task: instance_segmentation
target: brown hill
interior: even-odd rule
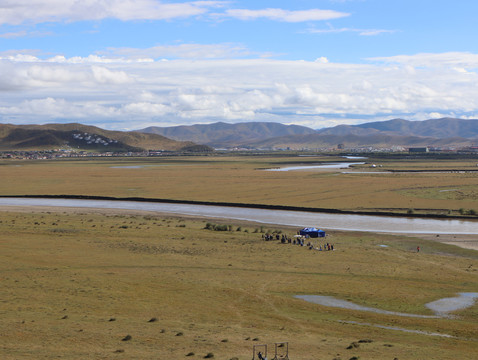
[[[195,149],[195,143],[187,141],[183,142],[170,139],[160,135],[154,134],[148,134],[137,132],[126,132],[105,130],[94,126],[89,126],[75,123],[65,124],[27,125],[22,125],[0,124],[0,150],[42,150],[62,148],[71,148],[83,150],[98,151],[102,152],[109,151],[131,151],[154,150],[179,151],[185,148],[190,149]]]

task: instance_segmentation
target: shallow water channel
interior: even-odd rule
[[[478,222],[469,220],[431,219],[361,215],[354,215],[277,210],[237,207],[167,203],[106,200],[62,199],[32,198],[0,198],[0,206],[34,206],[117,209],[141,210],[154,212],[230,219],[251,221],[262,223],[303,227],[314,226],[322,229],[356,231],[396,233],[420,234],[478,234]]]
[[[363,162],[339,162],[335,163],[331,163],[316,165],[311,165],[293,166],[280,168],[276,168],[266,169],[266,171],[278,171],[282,172],[287,171],[308,170],[319,169],[335,169],[350,168],[352,164],[353,165],[359,165],[366,164]]]
[[[296,295],[295,298],[301,299],[313,303],[330,307],[335,307],[354,310],[406,317],[433,318],[448,316],[449,313],[472,306],[478,298],[478,293],[460,293],[455,297],[440,299],[429,303],[424,306],[433,311],[437,315],[421,315],[406,313],[395,312],[368,307],[356,304],[352,302],[336,298],[331,296],[309,295]]]

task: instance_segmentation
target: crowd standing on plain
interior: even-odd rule
[[[279,241],[283,244],[289,244],[303,246],[307,247],[309,250],[326,251],[334,251],[334,245],[327,242],[323,244],[314,245],[310,240],[310,237],[306,235],[306,236],[297,235],[292,238],[287,235],[283,234],[282,235],[278,234],[269,234],[267,233],[262,235],[262,239],[265,241],[275,241],[273,240]]]

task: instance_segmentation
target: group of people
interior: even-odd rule
[[[319,244],[318,247],[316,246],[309,240],[310,238],[306,236],[296,236],[292,238],[284,234],[280,235],[281,234],[263,234],[261,238],[265,241],[271,241],[275,240],[279,241],[283,244],[290,244],[302,246],[306,246],[309,250],[328,251],[334,251],[334,245],[327,242],[324,244]]]

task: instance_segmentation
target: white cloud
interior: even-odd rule
[[[426,67],[430,68],[443,67],[452,68],[462,73],[466,69],[474,69],[478,68],[478,54],[475,54],[467,52],[447,52],[445,53],[423,53],[412,55],[400,55],[388,57],[378,57],[368,59],[370,60],[392,64],[407,65],[413,67]]]
[[[294,11],[277,8],[269,8],[265,9],[256,10],[244,9],[227,9],[224,14],[217,14],[219,15],[245,20],[252,20],[260,18],[266,18],[272,20],[288,22],[296,22],[317,21],[330,20],[349,16],[351,14],[330,10],[313,9],[305,10],[298,10]]]
[[[154,62],[154,59],[137,57],[126,58],[115,56],[105,56],[91,55],[84,57],[77,56],[77,57],[66,58],[65,56],[59,55],[44,59],[27,52],[23,53],[12,53],[12,51],[7,51],[9,52],[0,53],[0,60],[7,60],[12,62],[25,63],[23,62],[42,63],[50,63],[73,64],[94,64],[135,63]],[[142,51],[138,50],[138,55]]]
[[[166,46],[157,46],[145,49],[129,48],[111,48],[104,54],[110,57],[118,56],[122,58],[135,59],[156,59],[165,58],[200,59],[210,59],[233,58],[238,58],[250,56],[251,52],[246,48],[239,44],[232,44],[227,43],[223,44],[185,44]]]
[[[129,83],[133,81],[131,77],[124,71],[112,71],[105,67],[96,66],[92,66],[91,70],[93,71],[94,80],[98,82],[104,84],[113,84],[118,85],[125,84]]]
[[[369,29],[347,28],[336,28],[329,24],[328,23],[328,28],[324,29],[310,28],[307,31],[308,33],[317,34],[343,33],[352,32],[357,33],[361,36],[374,36],[389,33],[389,34],[397,32],[396,30],[376,29]]]
[[[27,36],[27,32],[23,30],[23,31],[14,32],[4,33],[0,34],[0,38],[9,39],[21,37],[23,37]]]
[[[320,57],[315,60],[316,63],[320,63],[325,64],[329,62],[329,60],[325,57]]]
[[[91,20],[100,20],[108,18],[113,18],[126,21],[133,20],[165,20],[195,16],[207,13],[211,8],[215,8],[225,5],[224,1],[197,1],[177,3],[168,3],[156,0],[84,0],[80,1],[74,0],[3,0],[0,4],[0,24],[18,25],[25,23],[60,22]]]
[[[61,56],[43,60],[31,55],[9,54],[10,58],[0,60],[0,112],[3,122],[20,118],[28,122],[51,122],[57,119],[67,119],[89,123],[95,121],[121,128],[136,129],[145,124],[156,125],[173,121],[180,124],[220,121],[277,121],[287,123],[293,122],[319,128],[329,119],[340,119],[344,122],[370,118],[399,117],[404,114],[411,118],[416,114],[425,118],[432,115],[467,117],[478,114],[478,75],[470,69],[477,64],[478,55],[465,53],[424,55],[423,56],[375,59],[373,64],[334,64],[321,57],[316,61],[282,61],[262,59],[224,60],[181,60],[140,62],[127,59],[111,61],[107,57],[65,58]],[[465,72],[456,71],[456,67],[464,68]],[[442,58],[440,67],[435,62]]]

